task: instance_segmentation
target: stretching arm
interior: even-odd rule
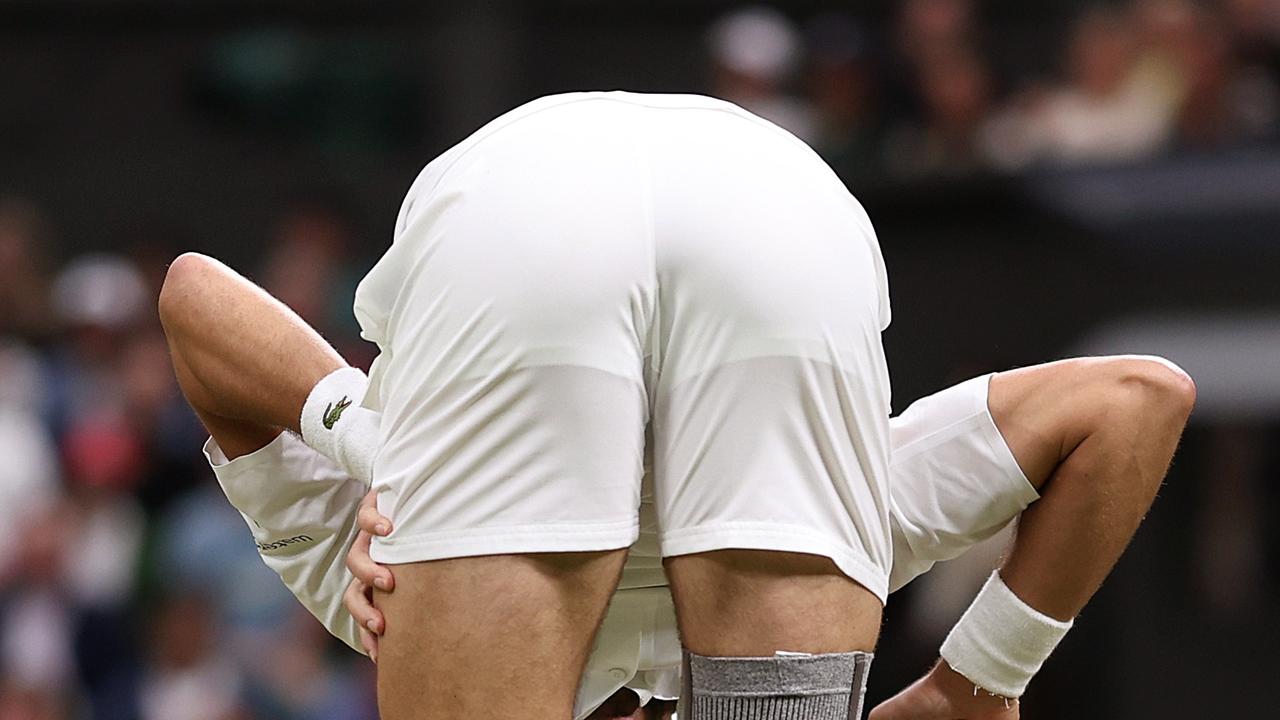
[[[1147,512],[1164,477],[1194,401],[1194,386],[1186,374],[1171,364],[1157,358],[1121,357],[1070,360],[999,374],[991,382],[989,404],[992,417],[1025,474],[1043,497],[1021,514],[1016,539],[999,572],[1004,584],[1027,606],[1055,621],[1074,619],[1108,575]],[[922,680],[872,711],[871,720],[931,720],[1017,718],[1019,709],[1002,698],[973,693],[974,684],[941,661]]]
[[[283,429],[297,431],[302,405],[317,381],[347,364],[322,338],[283,304],[217,260],[187,253],[172,263],[158,305],[181,390],[212,437],[204,450],[226,496],[245,518],[263,560],[328,630],[354,648],[361,649],[354,618],[342,606],[341,595],[351,577],[343,562],[354,540],[356,507],[367,486]]]
[[[201,416],[263,427],[300,431],[299,421],[304,403],[318,381],[348,364],[320,335],[280,301],[217,260],[192,252],[177,257],[169,268],[159,299],[159,314],[171,348],[175,370],[184,394]]]

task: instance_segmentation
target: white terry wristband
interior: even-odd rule
[[[303,441],[312,448],[334,461],[353,477],[366,483],[370,482],[373,458],[377,451],[379,414],[361,406],[369,380],[359,368],[346,367],[334,371],[323,378],[315,385],[304,404],[300,419],[300,428]]]
[[[1020,599],[1004,584],[997,571],[993,573],[968,609],[955,626],[941,646],[940,655],[953,669],[981,688],[991,693],[1009,698],[1020,698],[1029,682],[1071,627],[1074,621],[1061,621],[1043,614]]]

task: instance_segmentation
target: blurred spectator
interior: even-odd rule
[[[800,33],[788,18],[775,10],[763,7],[752,7],[733,12],[717,21],[710,30],[709,39],[712,64],[712,95],[732,102],[775,123],[807,142],[815,142],[817,129],[813,111],[805,102],[787,93],[787,85],[800,65],[803,54]]]
[[[805,25],[810,58],[808,85],[816,116],[814,147],[847,183],[855,183],[879,173],[879,142],[881,133],[875,60],[871,36],[855,19],[844,13],[830,12],[814,17]]]
[[[38,413],[44,397],[37,357],[23,346],[4,341],[0,335],[0,456],[5,458],[4,470],[0,474],[0,538],[0,592],[10,582],[15,571],[14,563],[21,544],[12,537],[20,534],[32,517],[41,517],[52,507],[60,490],[56,449]]]
[[[62,586],[63,561],[67,554],[68,530],[72,522],[64,507],[53,507],[20,526],[22,533],[18,546],[17,575],[22,582],[7,596],[0,619],[0,676],[11,689],[20,693],[49,694],[61,698],[79,697],[79,685],[75,667],[74,646],[75,617],[73,605]]]
[[[167,598],[154,615],[150,660],[142,690],[142,720],[235,720],[248,717],[239,704],[244,682],[234,663],[218,646],[215,616],[208,604],[198,595],[186,595]]]
[[[205,595],[224,624],[223,629],[238,652],[247,658],[257,654],[272,641],[270,637],[297,604],[275,574],[262,563],[243,518],[227,501],[206,467],[202,475],[204,482],[181,497],[167,509],[154,530],[154,572],[158,582],[167,588]]]
[[[74,260],[57,277],[54,287],[55,307],[61,320],[80,329],[110,331],[126,330],[139,320],[148,299],[144,276],[133,263],[125,257],[102,253],[83,256]],[[88,334],[80,338],[89,354],[96,356],[108,354],[109,338],[102,334]]]
[[[927,55],[940,46],[954,46],[972,43],[978,40],[972,0],[908,0],[902,4],[897,29],[898,52],[910,63],[920,63]]]
[[[208,481],[203,460],[197,450],[207,435],[179,392],[171,369],[168,347],[160,330],[154,326],[128,337],[119,353],[118,377],[121,391],[122,419],[141,446],[143,458],[139,472],[137,496],[148,510],[164,509],[172,499],[190,491],[193,486]]]
[[[1273,84],[1280,81],[1280,3],[1275,0],[1220,0],[1225,12],[1230,40],[1242,65],[1269,76],[1268,80]]]
[[[1193,148],[1211,148],[1259,139],[1273,131],[1279,109],[1276,85],[1266,79],[1265,72],[1248,69],[1232,50],[1227,28],[1222,18],[1212,10],[1182,2],[1147,0],[1139,5],[1153,45],[1164,57],[1164,72],[1182,93],[1177,123],[1177,138],[1181,146]]]
[[[275,641],[259,659],[257,670],[253,675],[248,693],[249,703],[257,716],[277,720],[376,720],[370,691],[373,687],[372,664],[362,659],[356,660],[366,672],[353,672],[350,662],[335,666],[326,655],[334,643],[325,629],[305,610],[295,604],[287,621],[281,624],[274,636]]]
[[[291,203],[277,220],[266,253],[261,280],[263,287],[297,312],[306,321],[318,329],[341,350],[357,335],[350,306],[356,282],[350,266],[354,230],[335,199],[309,198]]]
[[[898,177],[959,176],[980,169],[986,163],[980,151],[979,139],[990,109],[993,89],[988,67],[973,48],[966,45],[953,44],[936,47],[919,55],[916,73],[921,108],[919,121],[906,123],[892,132],[886,143],[887,169]]]
[[[989,146],[996,161],[1006,167],[1017,167],[1039,159],[1065,164],[1132,161],[1147,158],[1159,151],[1170,138],[1180,97],[1177,87],[1171,88],[1166,77],[1151,65],[1140,63],[1139,39],[1130,15],[1123,11],[1099,6],[1087,12],[1075,25],[1068,43],[1066,84],[1013,105],[1009,114],[997,120]]]
[[[51,242],[49,229],[43,216],[33,205],[17,199],[0,197],[0,336],[10,334],[30,340],[46,339],[53,331],[53,317],[49,304],[47,255]]]
[[[46,690],[23,688],[0,677],[0,720],[64,720],[69,717],[63,708],[64,702],[56,693]]]
[[[1235,95],[1241,106],[1248,109],[1249,126],[1258,128],[1261,134],[1274,138],[1280,132],[1280,3],[1275,0],[1223,0],[1226,7],[1225,31],[1236,69]]]
[[[61,582],[63,592],[75,610],[76,628],[75,648],[79,675],[95,720],[127,720],[135,715],[136,674],[136,652],[130,606],[138,579],[145,530],[143,513],[135,496],[146,460],[144,444],[123,415],[103,410],[78,417],[64,437],[63,454],[70,491],[62,511],[68,524],[62,531],[66,544]]]
[[[65,328],[66,336],[52,355],[50,379],[51,424],[59,439],[79,421],[96,415],[121,413],[122,398],[116,376],[118,348],[142,317],[144,307],[149,308],[145,283],[141,273],[124,257],[106,254],[95,254],[77,258],[58,274],[53,287],[53,303],[60,322]]]

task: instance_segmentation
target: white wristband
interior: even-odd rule
[[[993,573],[968,609],[955,626],[941,646],[940,656],[957,672],[985,691],[1008,698],[1019,698],[1023,693],[1028,683],[1072,626],[1074,621],[1061,621],[1043,614],[1020,599],[1004,584],[997,571]]]
[[[370,480],[373,459],[378,445],[379,414],[361,406],[369,380],[359,368],[345,367],[333,372],[321,379],[313,388],[304,404],[299,422],[303,442],[337,463],[351,476],[366,483]]]

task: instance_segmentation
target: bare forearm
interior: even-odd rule
[[[347,364],[322,337],[282,303],[222,263],[204,256],[189,253],[176,259],[170,268],[159,301],[160,314],[174,358],[174,365],[185,394],[201,415],[297,431],[302,408],[310,391],[320,379]]]
[[[1174,451],[1174,442],[1150,440],[1110,433],[1086,440],[1056,471],[1040,501],[1024,511],[1017,530],[1016,540],[1000,572],[1007,585],[1024,601],[1049,616],[1064,621],[1077,616],[1113,568],[1148,510]],[[1098,483],[1107,478],[1115,478],[1124,482]]]

